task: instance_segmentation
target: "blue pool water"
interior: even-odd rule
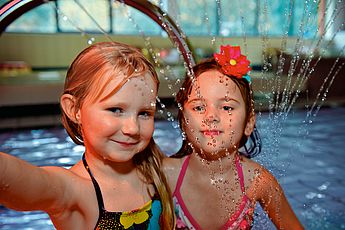
[[[284,189],[286,195],[296,214],[306,229],[345,229],[345,182],[344,178],[345,172],[345,150],[344,146],[345,136],[345,108],[330,108],[321,110],[317,116],[311,121],[305,119],[306,112],[301,110],[292,112],[284,122],[275,123],[269,114],[263,113],[258,116],[258,127],[261,132],[263,143],[263,152],[254,159],[260,162],[275,174]],[[36,165],[57,165],[69,167],[79,160],[83,151],[82,147],[75,146],[61,127],[53,127],[53,128],[14,131],[0,132],[0,150],[19,157]],[[16,212],[0,206],[0,229],[41,229],[54,229],[47,215],[41,212]],[[163,151],[168,155],[177,151],[181,143],[181,138],[175,123],[167,121],[157,121],[154,137]],[[258,206],[254,229],[274,229]]]

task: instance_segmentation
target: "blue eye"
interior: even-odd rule
[[[112,112],[112,113],[119,114],[123,112],[123,109],[122,109],[118,107],[113,107],[115,108],[109,108],[108,110]]]
[[[142,111],[144,112],[140,112],[139,115],[139,116],[147,119],[155,117],[154,116],[154,112],[152,111]]]

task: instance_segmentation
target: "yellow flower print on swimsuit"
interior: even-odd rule
[[[130,228],[133,224],[141,224],[145,222],[145,221],[149,219],[149,215],[148,212],[151,208],[152,201],[149,201],[145,206],[138,210],[136,210],[128,212],[123,212],[120,217],[120,222],[124,227],[126,229]]]

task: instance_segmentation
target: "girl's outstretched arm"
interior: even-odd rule
[[[63,178],[60,174],[64,174],[65,169],[47,170],[47,168],[43,168],[32,165],[25,161],[5,153],[0,152],[0,204],[2,204],[9,208],[21,211],[32,210],[42,210],[48,212],[57,212],[59,207],[62,207],[62,201],[65,191],[65,184]]]
[[[263,168],[259,176],[255,180],[254,185],[257,198],[261,205],[277,228],[278,229],[291,229],[295,230],[304,229],[302,225],[299,221],[288,202],[285,196],[282,188],[274,176],[269,172]]]

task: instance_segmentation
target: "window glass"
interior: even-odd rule
[[[100,26],[104,31],[109,32],[110,28],[110,21],[109,0],[80,0],[76,1],[66,0],[59,0],[57,3],[58,8],[60,11],[58,15],[58,23],[59,27],[62,32],[78,32],[80,28],[80,30],[88,32],[101,32]]]
[[[317,28],[317,4],[313,1],[277,1],[272,0],[268,1],[262,1],[259,7],[261,9],[259,12],[259,23],[258,27],[260,35],[266,33],[269,35],[274,36],[284,36],[286,33],[290,36],[302,36],[303,33],[304,38],[310,38],[314,36]],[[299,34],[300,28],[304,28],[302,34]]]
[[[318,1],[312,1],[308,0],[310,1],[296,1],[294,2],[295,6],[294,8],[292,29],[293,30],[292,34],[298,36],[302,36],[305,38],[313,38],[315,37],[317,33],[318,19]]]
[[[284,36],[284,34],[288,33],[290,28],[289,21],[289,16],[291,22],[292,18],[288,15],[291,14],[289,6],[289,1],[276,1],[270,0],[272,1],[262,1],[259,7],[260,8],[259,17],[259,34],[263,35],[264,34],[276,36]]]
[[[186,35],[193,36],[221,36],[228,37],[235,36],[240,37],[244,35],[249,36],[258,36],[266,34],[270,36],[303,36],[303,38],[311,38],[315,37],[317,29],[318,1],[307,0],[303,1],[250,0],[234,1],[206,0],[150,0],[151,3],[157,5],[167,12],[170,16]],[[167,36],[162,31],[161,27],[145,14],[131,7],[117,1],[109,0],[80,0],[76,1],[68,0],[57,0],[56,5],[52,2],[39,6],[21,16],[7,28],[7,32],[49,33],[62,32],[101,32],[99,26],[107,33],[131,35],[139,35],[143,33],[147,36],[154,35],[160,35]]]
[[[182,29],[186,35],[198,35],[207,36],[216,35],[218,32],[218,21],[215,1],[203,0],[183,1],[185,0],[177,0],[173,1],[169,1],[165,4],[169,15]]]
[[[126,34],[130,35],[141,34],[142,32],[146,35],[160,35],[162,30],[158,24],[153,21],[153,20],[143,13],[137,10],[122,3],[114,2],[112,5],[113,33],[118,34]]]
[[[219,23],[220,29],[220,35],[228,37],[229,36],[244,36],[242,35],[251,36],[258,34],[257,22],[258,8],[257,4],[257,0],[243,0],[241,1],[222,1],[221,5],[217,6],[217,10],[221,12],[220,15],[220,19]]]
[[[53,33],[57,32],[57,27],[54,7],[48,4],[43,4],[29,11],[22,15],[13,22],[6,28],[6,32],[13,32],[34,33],[32,32],[41,33]]]

